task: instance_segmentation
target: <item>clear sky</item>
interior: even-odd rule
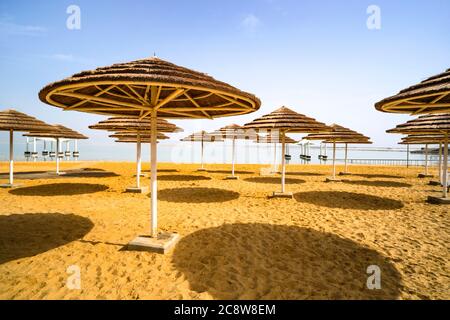
[[[0,109],[13,108],[35,116],[50,123],[61,123],[91,136],[90,143],[113,143],[105,133],[90,130],[86,127],[104,117],[75,112],[65,112],[38,101],[38,91],[48,83],[65,78],[79,71],[155,55],[173,63],[207,73],[220,80],[257,95],[262,100],[262,107],[258,112],[244,116],[211,120],[191,120],[175,121],[189,133],[197,129],[213,130],[230,123],[242,124],[284,105],[325,123],[337,123],[359,131],[371,137],[375,146],[395,146],[399,136],[386,134],[385,130],[408,119],[407,115],[386,114],[376,111],[373,106],[375,102],[427,77],[450,68],[450,0],[415,1],[411,0],[335,0],[323,1],[275,0],[215,1],[211,0],[133,1],[37,1],[1,0],[0,5]],[[81,8],[81,30],[70,30],[66,27],[67,7],[73,3]],[[381,11],[381,29],[372,30],[366,26],[368,5],[377,5]],[[0,141],[6,141],[6,133],[0,133]]]

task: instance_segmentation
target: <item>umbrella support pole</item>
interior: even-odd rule
[[[333,154],[332,171],[332,176],[328,178],[326,178],[325,182],[340,182],[341,180],[336,178],[336,143],[334,140],[333,145]]]
[[[350,175],[352,174],[348,172],[348,143],[345,143],[345,158],[344,163],[345,163],[344,167],[344,171],[339,173],[339,175]]]
[[[286,164],[285,154],[286,150],[285,137],[285,133],[283,130],[281,133],[281,141],[282,145],[281,152],[281,167],[282,165],[281,172],[281,192],[273,192],[273,194],[269,197],[272,198],[293,198],[293,194],[290,192],[286,192],[285,189],[285,184]]]
[[[204,138],[202,134],[201,147],[201,167],[196,170],[199,171],[206,171],[206,169],[204,167],[204,142],[203,138]]]
[[[9,138],[9,182],[6,184],[1,184],[0,187],[3,188],[11,188],[19,186],[20,185],[14,185],[14,177],[13,179],[14,173],[14,151],[13,153],[14,148],[13,139],[14,136],[14,132],[11,128]]]
[[[438,168],[438,180],[431,180],[429,181],[429,185],[438,186],[442,186],[443,184],[442,165],[442,142],[440,142],[439,145],[439,149]]]
[[[232,172],[231,176],[227,176],[226,179],[227,180],[237,180],[238,178],[239,177],[235,175],[235,143],[236,137],[233,137],[232,142]]]
[[[157,110],[152,108],[151,115],[151,154],[150,158],[151,164],[151,173],[150,178],[151,196],[150,227],[150,235],[142,235],[138,236],[129,243],[128,242],[127,249],[129,250],[150,251],[164,254],[170,250],[176,243],[179,239],[179,235],[176,233],[162,232],[158,232],[157,219],[157,143]],[[153,95],[153,89],[152,91],[152,97]]]
[[[445,135],[444,145],[443,166],[443,187],[443,192],[442,197],[428,196],[427,202],[435,204],[450,204],[450,197],[448,197],[448,190],[447,192],[448,184],[448,134]]]
[[[125,191],[125,192],[130,193],[145,193],[149,191],[148,187],[141,187],[140,182],[140,177],[142,176],[141,169],[141,137],[139,132],[137,133],[136,152],[136,186],[132,187],[127,187]]]

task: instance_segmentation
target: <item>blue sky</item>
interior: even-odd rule
[[[204,72],[244,90],[254,93],[263,101],[259,112],[243,116],[213,120],[190,120],[176,121],[188,133],[201,128],[212,130],[229,123],[242,124],[284,105],[326,123],[338,123],[371,136],[376,146],[395,146],[400,137],[383,133],[387,129],[408,119],[407,115],[386,114],[376,111],[373,106],[375,102],[427,77],[443,71],[450,67],[450,0],[415,1],[407,0],[357,0],[301,1],[297,0],[195,1],[13,1],[3,0],[0,4],[0,109],[13,108],[35,116],[50,123],[61,123],[89,135],[91,144],[113,144],[105,133],[90,130],[86,127],[104,117],[75,112],[65,112],[39,102],[37,93],[46,84],[69,76],[78,71],[154,55],[180,65]],[[81,30],[66,29],[67,8],[72,3],[81,8]],[[377,5],[381,10],[381,30],[369,30],[366,25],[368,15],[366,11],[369,5]],[[6,142],[6,133],[0,133],[0,141]]]

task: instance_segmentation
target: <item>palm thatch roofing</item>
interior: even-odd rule
[[[256,140],[255,139],[255,143],[269,143],[267,144],[274,143],[281,143],[282,141],[281,137],[278,135],[267,135],[263,136],[258,136]],[[285,143],[288,144],[295,144],[299,142],[287,136],[285,136]]]
[[[394,128],[386,131],[388,133],[415,134],[441,134],[445,135],[450,133],[450,113],[445,113],[443,114],[437,114],[423,115],[413,120],[410,120],[405,123],[398,125]]]
[[[148,118],[140,119],[136,117],[112,117],[105,120],[99,121],[97,124],[89,126],[90,129],[94,129],[110,131],[118,131],[141,132],[151,132],[151,120]],[[157,131],[160,132],[172,133],[175,132],[182,132],[183,130],[175,125],[161,118],[157,118]]]
[[[443,143],[445,139],[445,135],[435,135],[425,134],[427,135],[412,134],[401,138],[401,142],[398,143],[401,144],[438,144]]]
[[[133,138],[134,137],[120,137],[122,138],[118,138],[113,142],[124,143],[137,143],[137,137]],[[141,143],[151,143],[151,139],[149,138],[143,138],[142,140],[141,138]],[[159,143],[158,140],[157,143]]]
[[[437,75],[430,77],[415,85],[409,87],[401,91],[396,95],[383,99],[375,104],[375,108],[380,111],[387,112],[398,113],[421,114],[450,112],[450,69],[447,69],[446,71]]]
[[[0,131],[9,131],[9,130],[26,132],[31,131],[48,131],[53,129],[53,127],[46,123],[24,113],[10,109],[0,111]]]
[[[205,131],[201,130],[203,131],[196,132],[181,139],[180,140],[180,141],[191,142],[219,142],[223,141],[222,134],[216,135],[213,133],[209,133]]]
[[[23,136],[31,137],[50,138],[55,138],[72,139],[77,140],[84,139],[88,139],[88,137],[76,131],[66,127],[62,125],[53,125],[51,129],[45,132],[44,131],[40,132],[35,132],[33,131],[26,134],[23,134]]]
[[[223,127],[211,133],[213,135],[221,137],[224,139],[251,140],[256,140],[257,136],[256,132],[248,130],[242,126],[236,124],[232,124]]]
[[[131,138],[136,140],[137,142],[137,133],[131,132],[116,132],[116,133],[109,135],[109,137],[114,138]],[[139,133],[141,141],[148,140],[150,141],[151,135],[152,134],[146,133]],[[169,139],[170,138],[162,133],[158,133],[157,136],[157,140]]]
[[[329,126],[331,129],[331,131],[323,133],[313,133],[308,135],[303,139],[310,140],[318,140],[326,142],[332,142],[353,143],[358,143],[355,141],[361,141],[361,143],[366,141],[368,142],[370,138],[362,134],[348,128],[341,126],[337,124],[332,124]]]
[[[270,113],[256,119],[251,122],[244,125],[244,129],[265,130],[276,130],[286,132],[298,133],[319,132],[325,132],[331,130],[325,124],[314,119],[298,113],[284,106]]]
[[[206,74],[182,67],[155,57],[151,57],[134,61],[116,64],[78,73],[68,78],[49,84],[39,92],[39,99],[45,103],[68,110],[72,110],[109,115],[121,115],[143,117],[150,115],[152,109],[157,109],[158,117],[167,118],[209,118],[245,114],[258,110],[261,104],[259,99],[252,94],[240,90],[224,82],[219,81]]]

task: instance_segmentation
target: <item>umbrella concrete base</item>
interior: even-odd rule
[[[431,174],[424,174],[420,173],[422,174],[418,174],[418,178],[431,178],[434,176]]]
[[[240,178],[237,176],[228,176],[224,179],[227,180],[237,180]]]
[[[329,177],[330,178],[326,178],[325,181],[326,182],[341,182],[342,180],[337,178]]]
[[[7,183],[5,184],[0,184],[0,188],[16,188],[22,186],[19,184],[13,184]]]
[[[339,175],[342,176],[352,175],[352,173],[346,172],[339,172]]]
[[[441,182],[432,180],[430,180],[428,184],[434,186],[442,186]]]
[[[127,249],[130,250],[147,251],[165,254],[171,249],[172,249],[179,239],[181,237],[176,233],[160,232],[156,238],[150,236],[144,235],[138,236],[129,243],[128,242]]]
[[[145,173],[141,173],[140,176],[141,177],[148,177],[149,175]],[[133,177],[136,177],[136,175],[133,175]]]
[[[206,170],[208,169],[203,168],[198,168],[197,171],[202,172],[208,171]]]
[[[125,191],[125,192],[130,193],[147,193],[149,191],[149,187],[127,187]]]
[[[442,198],[443,197],[428,196],[427,201],[428,203],[435,204],[450,204],[450,197]]]
[[[269,196],[269,198],[285,198],[292,199],[293,197],[293,193],[291,192],[273,192],[272,195]]]

